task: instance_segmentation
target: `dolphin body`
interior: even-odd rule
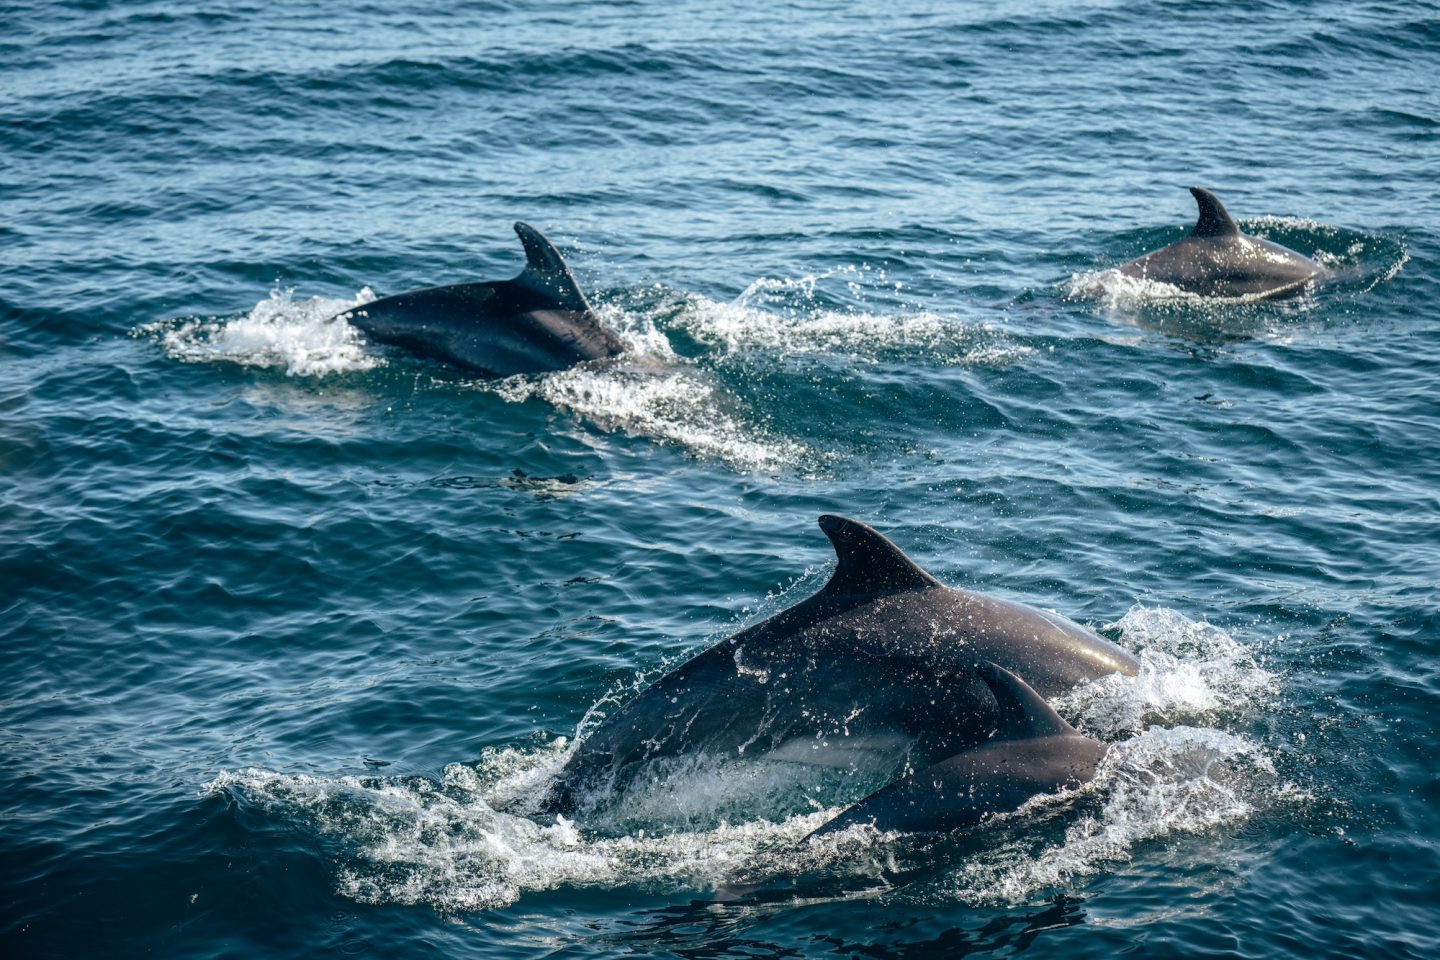
[[[1327,277],[1330,272],[1315,261],[1279,244],[1244,234],[1214,193],[1199,187],[1189,188],[1199,207],[1198,219],[1190,234],[1181,240],[1115,268],[1121,275],[1163,283],[1196,295],[1230,299],[1257,300],[1296,294],[1313,282]]]
[[[1000,719],[996,696],[976,665],[989,660],[1024,674],[1042,695],[1052,696],[1110,673],[1136,674],[1139,662],[1113,644],[1065,618],[1020,604],[944,586],[877,531],[858,521],[826,514],[818,522],[836,550],[837,566],[827,585],[811,597],[712,646],[661,678],[601,724],[570,754],[541,810],[574,815],[597,790],[624,785],[649,760],[702,753],[784,760],[896,774],[906,766],[924,767],[986,741]]]
[[[985,743],[907,775],[858,802],[813,832],[810,837],[823,836],[865,823],[883,832],[938,833],[975,825],[990,816],[1012,812],[1036,796],[1075,787],[1091,780],[1108,746],[1079,733],[1061,717],[1025,681],[992,663],[983,663],[976,669],[995,697],[999,713],[994,733]]]
[[[557,249],[537,230],[521,221],[513,224],[524,248],[527,263],[523,271],[513,279],[440,286],[412,291],[376,300],[337,315],[376,340],[402,347],[422,357],[441,360],[488,378],[563,369],[578,363],[616,356],[625,350],[622,341],[598,320]]]

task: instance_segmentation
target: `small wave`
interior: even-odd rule
[[[784,279],[762,278],[755,281],[733,302],[725,304],[698,295],[688,301],[673,322],[698,342],[735,354],[747,351],[771,351],[783,356],[839,353],[872,361],[893,352],[924,350],[933,359],[952,364],[1004,364],[1032,355],[1034,349],[1015,342],[993,325],[970,323],[932,312],[894,313],[828,309],[815,305],[815,286],[826,275]],[[864,292],[852,284],[851,293],[858,297]]]
[[[770,470],[798,465],[807,455],[807,448],[793,440],[768,435],[763,429],[726,409],[734,403],[692,368],[666,369],[620,361],[594,368],[580,367],[533,376],[520,376],[478,385],[515,404],[534,398],[570,411],[607,431],[616,431],[677,445],[698,457],[718,459],[742,470]]]
[[[339,856],[337,892],[358,902],[380,904],[426,904],[444,915],[494,909],[514,903],[524,894],[558,888],[638,886],[667,889],[723,886],[747,871],[775,874],[815,859],[820,854],[799,849],[798,842],[831,814],[827,811],[774,823],[758,819],[696,832],[652,835],[642,829],[622,837],[587,839],[563,816],[550,826],[499,811],[485,799],[482,774],[465,764],[448,766],[440,783],[421,778],[325,777],[281,774],[257,769],[223,772],[205,788],[209,794],[233,794],[266,813],[301,820]],[[515,752],[502,761],[513,765],[508,776],[522,779],[535,773]],[[541,752],[538,766],[545,767],[554,754]]]
[[[1409,251],[1401,248],[1389,263],[1380,263],[1379,268],[1364,277],[1364,284],[1362,289],[1367,292],[1395,278],[1410,260]],[[1361,250],[1353,252],[1356,257],[1365,251]]]
[[[374,301],[374,294],[366,287],[352,300],[316,297],[296,302],[291,289],[275,289],[244,316],[227,319],[221,318],[162,320],[138,327],[134,334],[156,338],[167,355],[173,359],[190,363],[228,361],[246,366],[283,368],[289,376],[320,376],[332,373],[367,370],[383,364],[383,360],[367,352],[361,334],[346,322],[331,319],[339,312]]]

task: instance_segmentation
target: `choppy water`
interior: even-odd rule
[[[1437,910],[1436,643],[1440,551],[1439,102],[1440,10],[1430,3],[910,3],[849,10],[815,3],[442,4],[53,3],[0,11],[0,650],[0,874],[5,955],[761,956],[1033,955],[1435,956]],[[690,765],[636,789],[600,823],[533,821],[521,813],[584,726],[692,651],[809,593],[828,570],[820,512],[872,521],[945,581],[1054,609],[1099,628],[1143,658],[1142,675],[1075,690],[1056,707],[1113,748],[1090,788],[933,847],[873,836],[795,847],[854,787],[774,765]],[[325,317],[358,300],[424,285],[512,275],[521,261],[513,219],[546,229],[633,353],[602,368],[483,383],[374,345]],[[1341,283],[1281,304],[1160,300],[1119,284],[1079,297],[1104,268],[1180,237],[1193,217],[1190,183],[1214,188],[1247,228],[1337,267]]]

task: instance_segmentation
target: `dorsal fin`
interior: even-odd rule
[[[944,586],[917,565],[889,540],[869,526],[856,520],[834,515],[821,515],[819,525],[833,543],[837,558],[836,570],[821,593],[832,596],[868,594]]]
[[[1079,735],[1077,731],[1053,710],[1037,692],[1017,676],[989,661],[983,661],[977,668],[982,678],[990,688],[999,706],[999,718],[994,740],[1014,740],[1066,735]]]
[[[1192,237],[1211,237],[1238,236],[1241,232],[1238,226],[1217,197],[1208,190],[1198,187],[1191,187],[1190,191],[1196,200],[1199,208],[1198,219],[1191,233]]]
[[[537,230],[526,223],[516,221],[514,228],[524,247],[527,265],[514,282],[521,286],[540,291],[555,299],[557,308],[588,312],[590,307],[559,251]]]

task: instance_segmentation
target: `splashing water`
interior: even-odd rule
[[[1198,305],[1206,303],[1210,299],[1165,282],[1121,273],[1117,268],[1081,272],[1071,276],[1065,286],[1064,295],[1066,299],[1081,300],[1096,300],[1106,310],[1116,310],[1133,307],[1155,301],[1181,301]]]
[[[721,886],[748,870],[776,875],[797,862],[797,842],[831,815],[829,810],[776,823],[760,820],[686,833],[651,835],[643,829],[622,837],[588,839],[563,817],[549,826],[496,810],[483,797],[476,770],[459,764],[448,767],[440,784],[421,778],[319,777],[281,774],[252,769],[223,773],[205,787],[209,793],[233,793],[266,813],[304,820],[339,857],[337,891],[361,903],[427,904],[443,914],[492,909],[512,904],[525,893],[565,887],[612,887],[631,885],[668,889]],[[798,862],[813,862],[817,855],[800,850]]]
[[[618,431],[677,445],[697,456],[715,458],[742,470],[769,470],[799,464],[808,452],[802,444],[780,437],[768,436],[763,429],[724,409],[727,398],[694,370],[658,370],[613,362],[602,369],[573,368],[535,376],[518,376],[481,386],[514,404],[535,398],[580,415],[605,431]]]
[[[723,366],[728,357],[760,351],[780,356],[839,353],[873,362],[889,353],[925,351],[931,360],[956,364],[1005,364],[1035,352],[990,325],[966,323],[933,313],[895,315],[822,309],[815,304],[816,276],[792,280],[757,279],[732,305],[684,295],[666,328],[723,351],[718,355],[688,361],[677,354],[666,331],[657,325],[654,311],[631,311],[614,302],[597,306],[600,319],[623,339],[628,351],[621,360],[496,381],[474,381],[474,385],[514,404],[534,398],[564,409],[608,432],[620,432],[678,446],[698,457],[718,460],[744,471],[773,471],[834,458],[767,429],[703,367],[706,361]],[[296,301],[291,290],[274,290],[243,317],[156,321],[137,328],[135,334],[156,338],[167,355],[183,362],[231,362],[252,367],[279,368],[294,378],[369,370],[386,364],[360,331],[335,315],[376,299],[367,287],[350,300],[317,297]],[[857,280],[850,280],[853,295],[864,293]],[[798,296],[798,307],[779,303]]]
[[[351,300],[315,297],[300,302],[293,299],[293,289],[276,289],[242,317],[158,321],[138,327],[135,334],[157,338],[168,357],[184,362],[227,361],[254,367],[282,367],[289,376],[320,376],[334,373],[369,370],[383,364],[384,360],[367,352],[360,331],[342,320],[333,319],[337,313],[374,301],[375,297],[368,287],[363,289]]]
[[[1035,351],[1030,347],[1015,342],[992,324],[965,322],[933,312],[894,314],[820,308],[814,301],[815,284],[821,277],[808,276],[797,279],[762,278],[753,282],[734,302],[726,304],[697,296],[687,301],[674,321],[679,328],[703,344],[720,347],[729,355],[756,350],[773,352],[781,356],[840,353],[854,358],[875,360],[889,353],[925,351],[931,360],[955,365],[1002,364],[1022,359]],[[789,300],[799,300],[799,306],[785,306]]]
[[[652,318],[607,303],[596,310],[601,320],[626,342],[627,354],[617,360],[536,375],[522,375],[477,385],[514,404],[535,398],[571,412],[607,431],[616,431],[674,444],[697,456],[717,459],[739,469],[760,471],[795,466],[810,453],[801,443],[771,435],[748,417],[743,409],[698,368],[679,357]]]
[[[1120,632],[1122,645],[1138,651],[1140,670],[1135,676],[1112,674],[1083,685],[1056,699],[1052,705],[1085,733],[1103,739],[1138,733],[1152,723],[1211,722],[1279,691],[1278,678],[1258,663],[1252,650],[1221,629],[1203,621],[1194,621],[1175,611],[1136,604],[1118,621],[1103,628]]]
[[[223,772],[204,788],[210,793],[232,795],[269,815],[304,822],[335,862],[338,892],[359,902],[423,904],[448,914],[505,907],[528,893],[567,887],[690,889],[785,881],[807,873],[864,878],[916,854],[904,838],[861,826],[807,845],[802,839],[840,811],[841,780],[808,782],[815,774],[781,762],[715,762],[692,757],[636,784],[594,823],[540,822],[518,815],[546,790],[576,744],[560,737],[539,747],[486,750],[475,764],[450,764],[439,781],[421,777],[307,776],[252,769]],[[981,827],[1002,840],[989,851],[943,868],[945,896],[964,902],[1017,902],[1074,885],[1111,863],[1127,860],[1139,844],[1159,837],[1199,833],[1239,821],[1288,795],[1261,745],[1216,728],[1140,726],[1147,718],[1192,716],[1237,709],[1274,691],[1277,682],[1240,643],[1222,630],[1167,610],[1135,606],[1116,625],[1126,642],[1139,645],[1143,671],[1136,678],[1106,678],[1060,699],[1059,706],[1091,732],[1129,737],[1113,744],[1090,784],[1057,797],[1042,797]],[[1040,811],[1066,816],[1072,804],[1080,811],[1057,841],[1026,827]]]
[[[1218,730],[1186,727],[1167,729],[1154,727],[1137,737],[1112,745],[1099,766],[1094,780],[1076,792],[1100,797],[1100,811],[1082,816],[1066,829],[1063,839],[1034,853],[1017,855],[1013,849],[998,857],[982,857],[961,866],[955,873],[953,892],[958,899],[971,904],[1020,902],[1072,886],[1111,863],[1127,861],[1140,843],[1163,836],[1197,834],[1243,820],[1262,804],[1275,801],[1284,794],[1274,786],[1274,768],[1263,750],[1251,741]],[[1055,803],[1054,798],[1037,798],[1028,807]]]
[[[716,459],[743,470],[771,470],[798,465],[809,453],[801,443],[774,436],[729,407],[737,406],[712,381],[677,357],[664,333],[649,319],[606,304],[599,309],[600,318],[623,338],[629,351],[624,361],[533,375],[520,375],[500,381],[475,381],[473,385],[517,404],[533,397],[574,413],[606,431],[619,431],[677,445],[697,456]],[[312,377],[371,369],[384,365],[384,358],[367,351],[364,334],[335,315],[375,299],[368,287],[350,301],[317,297],[297,302],[291,290],[275,290],[242,318],[160,321],[139,327],[134,333],[157,338],[167,355],[183,362],[229,361],[246,366],[282,368],[289,377]]]

